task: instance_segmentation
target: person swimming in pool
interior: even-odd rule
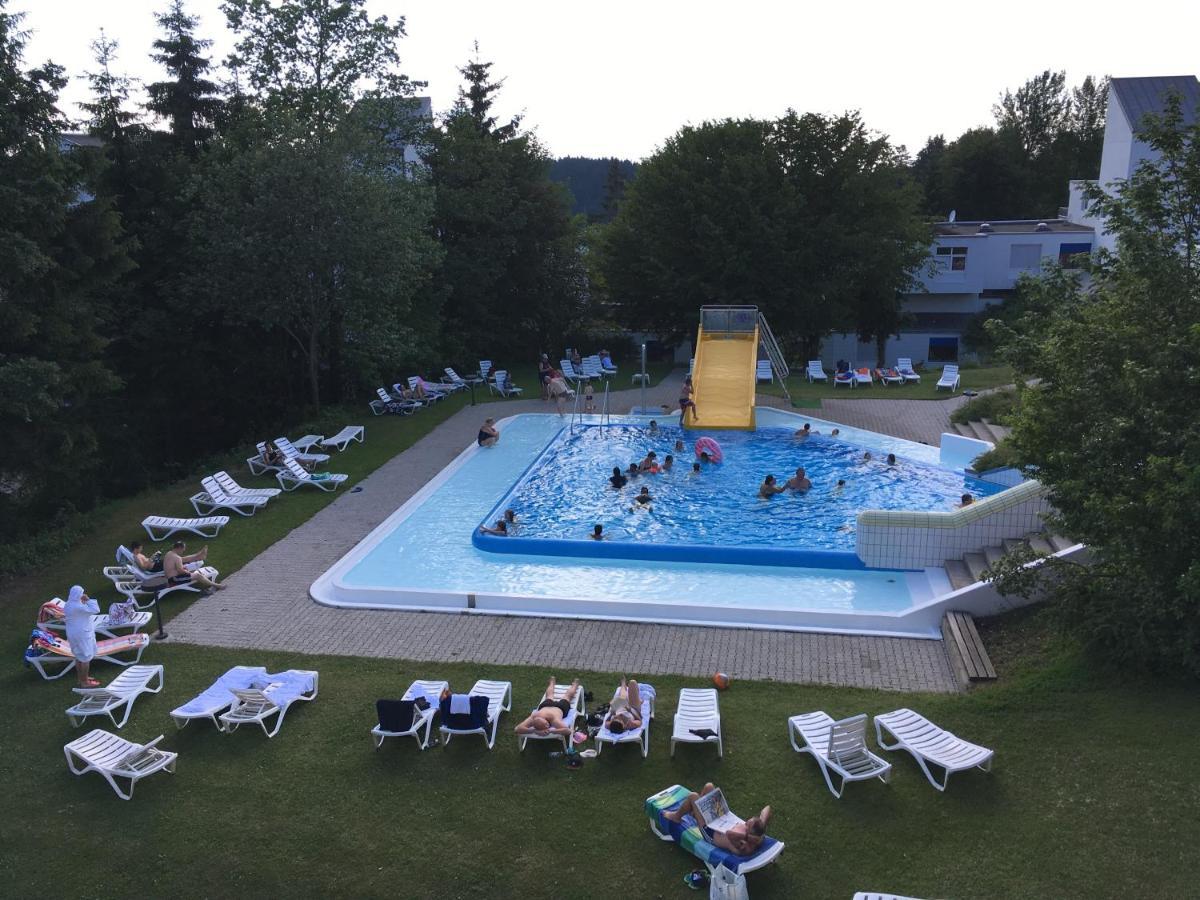
[[[660,472],[663,474],[667,474],[672,471],[674,462],[674,456],[670,454],[667,454],[662,465]]]
[[[649,473],[654,474],[658,473],[659,469],[656,452],[651,449],[639,465],[639,471],[642,473]]]
[[[866,463],[872,461],[872,456],[870,451],[865,451],[862,458],[862,462]]]
[[[516,519],[516,515],[514,510],[510,508],[505,510],[503,516],[503,520],[505,524],[507,533],[512,533],[518,526]]]
[[[650,420],[648,429],[651,434],[657,434],[659,430],[658,424],[656,420]]]
[[[640,474],[640,469],[638,463],[631,463],[626,473],[629,479],[632,479],[636,477]]]
[[[837,437],[840,433],[840,429],[836,428],[834,428],[831,432],[831,436],[833,437]]]
[[[798,429],[794,434],[795,438],[800,441],[805,441],[813,434],[819,433],[812,430],[810,423],[805,422],[801,429]]]
[[[843,491],[846,483],[844,479],[839,479],[834,489],[835,493]]]
[[[603,524],[595,524],[592,532],[590,538],[597,541],[604,540],[603,528]]]
[[[503,519],[497,521],[493,527],[489,527],[483,524],[480,525],[479,529],[481,533],[498,536],[508,536],[508,523]]]
[[[677,453],[682,453],[685,449],[684,443],[682,439],[676,439],[674,446],[674,451]]]
[[[579,689],[579,679],[574,680],[563,698],[556,697],[556,678],[551,677],[544,693],[543,698],[534,712],[514,728],[517,735],[567,735],[571,733],[571,727],[567,725],[565,720],[572,707],[574,699]]]
[[[805,469],[801,467],[796,470],[794,476],[785,483],[785,488],[800,492],[806,492],[811,489],[812,485],[811,480],[807,478]]]
[[[653,499],[649,492],[649,487],[643,486],[640,492],[635,498],[635,506],[631,507],[631,511],[639,508],[644,509],[649,509]]]
[[[709,464],[712,462],[710,455],[707,451],[702,451],[700,455],[700,459],[702,463]]]
[[[972,505],[975,501],[973,496],[969,493],[965,493],[961,495],[960,504],[956,504],[956,508],[965,508]]]
[[[898,463],[894,453],[889,453],[886,458],[886,462],[888,466],[894,466]]]
[[[784,492],[787,489],[778,485],[774,474],[768,474],[765,478],[759,489],[758,496],[763,499],[768,499],[773,496]]]
[[[692,474],[696,475],[700,474],[701,470],[701,464],[698,462],[694,462],[692,468]]]
[[[613,467],[612,474],[608,480],[614,489],[622,489],[628,482],[628,480],[619,467]]]
[[[488,417],[480,427],[477,438],[478,445],[481,447],[492,447],[498,442],[500,435],[499,431],[495,427],[494,418]]]

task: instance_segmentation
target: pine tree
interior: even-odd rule
[[[100,37],[90,44],[98,70],[86,74],[93,95],[91,101],[79,104],[91,116],[88,123],[91,133],[101,138],[107,146],[116,147],[124,145],[127,141],[129,128],[136,121],[136,115],[127,108],[133,82],[126,76],[114,73],[113,66],[117,59],[118,42],[107,37],[102,28]]]
[[[493,137],[496,141],[505,141],[516,137],[519,132],[521,117],[516,115],[503,125],[498,125],[497,120],[491,113],[495,96],[504,84],[503,78],[497,82],[490,81],[490,73],[493,63],[480,61],[478,41],[474,46],[474,58],[458,69],[466,84],[460,87],[453,114],[467,114],[474,123],[479,133]]]
[[[612,221],[616,214],[624,196],[627,180],[621,165],[621,160],[614,158],[610,160],[605,183],[604,212],[604,221]]]
[[[157,13],[156,18],[165,35],[153,43],[152,58],[164,67],[172,80],[156,82],[146,86],[150,100],[146,107],[168,121],[176,147],[193,157],[212,135],[222,110],[222,102],[218,95],[218,86],[206,76],[212,64],[203,52],[212,46],[212,41],[195,37],[198,19],[185,13],[182,0],[172,0],[171,8],[166,13]]]

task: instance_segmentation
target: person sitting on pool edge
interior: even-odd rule
[[[676,823],[681,822],[685,815],[691,814],[703,831],[706,838],[714,844],[739,856],[750,856],[761,846],[771,814],[771,806],[764,807],[759,814],[725,832],[715,832],[708,828],[695,804],[700,797],[714,791],[715,787],[711,782],[706,784],[699,794],[693,792],[675,809],[663,813],[664,818]]]
[[[565,724],[565,718],[569,712],[579,688],[579,679],[574,680],[563,698],[555,698],[556,684],[555,678],[551,677],[537,710],[516,726],[514,730],[519,735],[547,734],[566,735],[571,734],[571,728]]]
[[[608,479],[613,488],[619,489],[625,486],[628,482],[628,480],[622,472],[620,467],[614,466],[611,477]]]
[[[503,519],[496,521],[495,525],[491,528],[482,523],[479,528],[480,532],[491,535],[502,536],[508,536],[508,523]]]
[[[776,480],[774,474],[768,474],[761,485],[758,494],[760,498],[767,499],[786,490],[785,488],[776,484]]]
[[[494,424],[494,418],[488,416],[480,428],[477,437],[477,442],[480,447],[492,447],[498,442],[500,435]]]
[[[603,524],[595,524],[592,532],[589,538],[597,541],[604,540],[603,529]]]
[[[784,487],[798,492],[805,492],[811,489],[813,483],[806,476],[805,468],[801,467],[796,470],[795,475],[786,482]]]

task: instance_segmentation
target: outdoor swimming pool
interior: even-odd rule
[[[507,509],[515,511],[518,524],[509,537],[475,535],[475,546],[493,552],[851,568],[864,567],[854,552],[856,515],[865,509],[931,511],[952,509],[966,491],[981,499],[1004,488],[897,452],[895,465],[886,463],[886,454],[825,431],[798,440],[795,427],[760,427],[753,432],[730,431],[698,432],[667,425],[650,432],[645,424],[564,428],[484,521],[489,525]],[[608,481],[613,469],[640,463],[652,450],[661,464],[674,455],[671,470],[631,477],[617,489]],[[813,487],[803,492],[790,490],[767,499],[759,496],[759,486],[769,472],[782,484],[802,467]],[[692,448],[705,437],[719,442],[724,458],[720,464],[699,464]],[[603,526],[604,543],[590,539],[595,523]],[[643,504],[635,498],[646,487],[653,501]]]
[[[555,415],[520,415],[500,423],[502,440],[492,449],[469,448],[312,585],[311,592],[317,601],[342,606],[421,609],[735,625],[753,627],[822,629],[937,637],[937,623],[905,621],[912,608],[950,590],[941,568],[907,572],[618,559],[593,559],[488,553],[473,546],[471,538],[478,526],[561,430],[564,421]],[[846,441],[882,453],[894,452],[914,462],[936,463],[938,452],[935,448],[843,427]],[[780,411],[761,409],[758,420],[763,427],[796,427],[806,419]],[[833,426],[809,418],[822,431]]]

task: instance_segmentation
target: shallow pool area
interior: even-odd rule
[[[905,613],[949,589],[942,569],[912,571],[856,570],[618,559],[578,559],[530,554],[497,554],[480,551],[470,540],[481,522],[563,428],[564,420],[554,415],[519,415],[500,423],[502,440],[492,449],[471,446],[312,585],[313,598],[332,605],[624,619],[756,627],[845,630],[936,637],[936,623],[910,621]],[[842,440],[878,454],[891,452],[917,462],[936,463],[937,449],[842,426]],[[808,420],[824,430],[835,426],[785,412],[762,408],[758,422],[766,428],[794,428]],[[645,424],[645,420],[613,419],[620,425]]]

